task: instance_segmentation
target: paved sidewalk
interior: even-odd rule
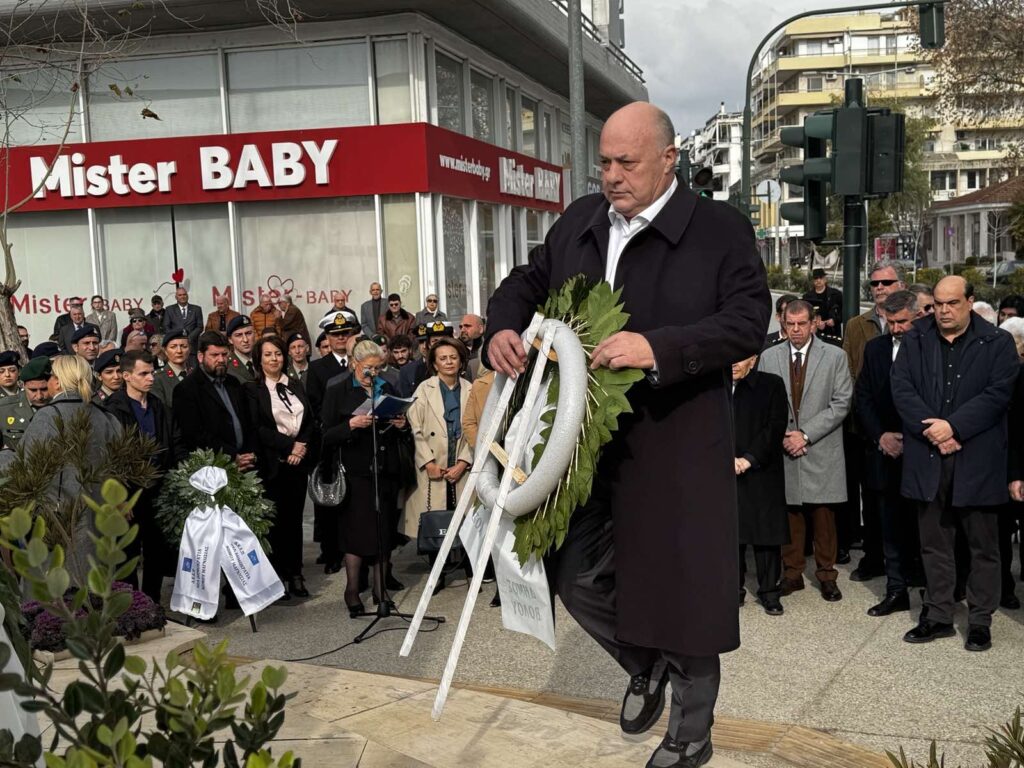
[[[926,755],[929,740],[935,738],[947,752],[947,765],[979,765],[987,728],[1000,726],[1022,700],[1024,666],[1019,662],[1024,645],[1024,611],[997,613],[993,627],[993,650],[975,655],[964,650],[962,635],[920,647],[907,644],[900,639],[916,618],[918,599],[914,594],[914,611],[878,620],[865,614],[883,589],[882,579],[859,585],[847,580],[851,566],[841,566],[839,583],[845,597],[839,604],[824,603],[808,578],[808,588],[784,600],[786,615],[768,618],[751,600],[740,610],[743,647],[723,657],[723,680],[718,710],[719,716],[807,726],[878,752],[902,746],[919,759]],[[219,624],[204,628],[213,640],[230,637],[232,654],[254,658],[299,659],[317,655],[309,663],[346,669],[434,679],[441,675],[466,593],[465,586],[450,587],[433,599],[430,611],[444,615],[449,622],[420,635],[409,659],[398,656],[406,625],[394,617],[379,625],[386,631],[359,645],[348,644],[370,619],[349,619],[342,606],[343,573],[325,577],[318,566],[306,567],[313,598],[290,606],[274,605],[260,616],[260,631],[254,635],[238,611],[224,613]],[[553,653],[536,640],[502,629],[498,610],[488,608],[494,585],[484,585],[455,679],[473,683],[609,701],[619,700],[628,678],[558,605],[556,627],[558,651]],[[404,551],[396,559],[396,574],[410,588],[396,596],[400,607],[412,613],[427,572],[426,561]],[[965,630],[966,610],[962,605],[957,612],[957,628]],[[309,546],[305,562],[312,563],[316,552]]]

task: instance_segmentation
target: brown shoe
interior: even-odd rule
[[[787,596],[796,591],[803,590],[805,586],[803,579],[796,579],[782,578],[779,585],[781,596]]]
[[[821,594],[823,599],[830,602],[835,602],[842,599],[842,595],[835,581],[825,581],[820,583]]]

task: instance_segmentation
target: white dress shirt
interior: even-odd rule
[[[618,264],[623,251],[632,237],[647,228],[675,192],[678,186],[678,181],[674,177],[670,187],[648,207],[628,220],[621,214],[616,211],[613,206],[609,206],[608,214],[611,225],[609,236],[608,250],[606,263],[605,280],[614,286]]]
[[[892,343],[892,362],[896,359],[901,341],[902,340],[894,336]]]
[[[813,336],[811,336],[803,347],[799,348],[795,347],[792,342],[789,343],[790,349],[791,362],[795,362],[797,352],[801,353],[801,365],[806,365],[807,361],[807,355],[810,346],[813,340]]]

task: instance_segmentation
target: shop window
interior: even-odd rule
[[[381,196],[381,205],[384,255],[384,284],[386,292],[398,292],[403,298],[403,304],[413,312],[424,305],[425,295],[421,287],[415,199],[413,195]]]
[[[536,157],[538,155],[537,140],[537,102],[529,98],[522,96],[520,101],[521,105],[520,112],[520,121],[522,133],[522,152]]]
[[[41,67],[37,69],[14,72],[5,70],[2,97],[4,117],[5,145],[59,144],[67,130],[67,142],[82,142],[81,114],[78,108],[78,96],[72,92],[74,73],[61,67]]]
[[[337,127],[370,124],[367,51],[365,42],[228,53],[227,64],[231,130],[235,132]]]
[[[332,301],[332,291],[353,290],[353,297],[365,297],[366,286],[379,278],[375,212],[373,197],[341,197],[318,199],[246,203],[238,206],[242,267],[244,285],[254,304],[260,290],[290,289],[311,326],[326,312]],[[352,300],[357,305],[363,299]]]
[[[543,243],[546,232],[544,225],[544,213],[536,210],[526,209],[526,241],[527,253],[535,247]]]
[[[232,283],[231,254],[227,206],[223,204],[177,206],[171,207],[163,206],[104,209],[97,211],[97,224],[105,266],[107,293],[111,300],[129,298],[148,312],[150,297],[156,293],[164,296],[166,305],[173,303],[174,285],[167,284],[176,268],[183,268],[192,303],[202,306],[204,312],[212,311],[214,291],[225,291]],[[124,328],[127,319],[119,315],[119,322]]]
[[[443,308],[450,318],[459,318],[468,311],[468,261],[466,204],[463,200],[445,197],[441,203],[442,244],[444,271],[444,285]]]
[[[473,137],[480,140],[493,143],[495,131],[494,88],[493,77],[474,70],[470,74],[471,108],[473,126]]]
[[[517,149],[515,118],[516,114],[516,95],[514,89],[506,87],[505,92],[505,147],[512,149]]]
[[[403,39],[376,41],[374,45],[374,61],[377,108],[379,124],[412,122],[412,112],[410,84],[409,50],[407,40]]]
[[[550,113],[545,111],[542,117],[543,143],[542,158],[549,162],[555,162],[555,151],[553,145],[552,117]]]
[[[94,292],[87,213],[83,210],[73,211],[21,213],[11,215],[7,220],[7,234],[21,286],[11,299],[17,321],[28,329],[32,346],[50,338],[56,317],[64,312],[63,300],[75,296],[90,295]]]
[[[499,280],[497,250],[497,216],[495,206],[488,204],[477,204],[477,232],[480,297],[480,304],[479,311],[481,315],[485,314],[488,301],[496,288]]]
[[[437,51],[435,55],[435,67],[437,122],[439,126],[458,132],[463,132],[464,126],[463,74],[461,63]]]
[[[108,64],[90,76],[88,89],[90,134],[92,141],[216,134],[223,132],[217,56],[212,55],[136,59]],[[141,117],[143,107],[155,113],[160,119]]]

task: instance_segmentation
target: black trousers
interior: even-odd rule
[[[927,584],[926,604],[929,620],[941,623],[952,623],[953,619],[956,572],[955,554],[957,521],[961,524],[970,553],[970,570],[966,582],[970,624],[989,626],[1000,597],[1000,566],[998,532],[998,507],[964,508],[952,506],[951,498],[954,475],[954,457],[943,457],[938,494],[933,502],[919,502],[918,515],[922,555]]]
[[[754,552],[756,574],[758,585],[757,595],[761,602],[771,599],[779,599],[781,593],[779,587],[782,570],[782,562],[781,547],[777,545],[751,545]],[[747,545],[741,544],[739,548],[739,561],[741,590],[746,578],[746,553]]]
[[[999,542],[1001,569],[1001,592],[1003,596],[1007,596],[1015,592],[1015,582],[1012,572],[1012,566],[1014,554],[1012,538],[1014,534],[1021,533],[1021,537],[1018,542],[1018,550],[1021,563],[1022,578],[1024,578],[1024,534],[1021,527],[1022,519],[1024,515],[1024,505],[1011,501],[999,511]]]
[[[155,510],[154,506],[159,490],[159,484],[156,488],[144,490],[133,509],[133,522],[139,525],[139,534],[126,551],[129,558],[141,555],[140,565],[142,570],[141,587],[137,570],[124,580],[160,604],[163,580],[175,563],[177,552],[172,551],[171,546],[155,519]]]
[[[271,551],[269,556],[274,569],[282,580],[302,575],[302,520],[308,474],[306,469],[281,463],[274,477],[265,481],[264,485],[267,497],[274,502],[276,513],[274,522],[268,534]]]
[[[328,563],[341,561],[343,554],[340,549],[339,540],[340,513],[338,507],[330,507],[314,504],[314,541],[319,542],[321,555]]]
[[[720,683],[719,656],[693,657],[659,649],[637,646],[619,641],[616,636],[614,540],[608,492],[600,481],[595,481],[593,495],[587,504],[574,512],[563,548],[546,559],[546,568],[554,590],[572,616],[631,676],[650,671],[653,679],[658,679],[666,669],[673,689],[668,732],[673,739],[683,742],[697,742],[709,737]]]

